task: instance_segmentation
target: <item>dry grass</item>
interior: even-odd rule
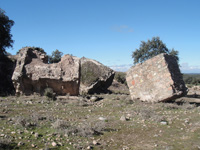
[[[94,95],[100,100],[96,101],[91,101],[91,96],[81,97],[58,97],[56,101],[50,101],[43,97],[36,96],[8,97],[0,97],[0,149],[7,147],[11,149],[43,149],[47,148],[52,149],[103,149],[120,149],[174,149],[196,149],[200,146],[199,142],[200,132],[200,109],[197,105],[186,102],[178,103],[158,103],[154,104],[131,100],[129,95],[123,94],[104,94],[100,95]],[[55,142],[56,146],[51,145]]]

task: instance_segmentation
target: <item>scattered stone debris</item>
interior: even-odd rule
[[[168,122],[163,120],[163,121],[160,122],[160,124],[164,125],[168,125]]]
[[[56,142],[52,142],[52,146],[54,147],[58,145],[57,144]]]
[[[34,148],[38,146],[34,144],[33,144],[30,145]]]
[[[90,99],[90,101],[95,102],[99,99],[98,98],[97,96],[92,96]]]
[[[17,145],[20,146],[24,145],[24,143],[20,141]]]
[[[126,121],[130,120],[130,117],[122,115],[120,119],[122,121]]]

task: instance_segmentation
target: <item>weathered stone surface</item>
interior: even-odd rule
[[[55,93],[59,95],[64,95],[68,93],[71,95],[77,95],[79,94],[79,90],[80,78],[79,72],[80,67],[79,58],[71,56],[72,55],[65,55],[61,60],[59,63],[51,64],[47,64],[47,56],[43,53],[34,49],[26,47],[26,48],[21,49],[18,55],[18,59],[17,61],[15,70],[12,77],[13,83],[16,90],[16,93],[30,95],[28,94],[33,94],[34,92],[38,93],[43,94],[45,89],[49,87],[52,88]]]
[[[70,94],[71,96],[75,95],[79,95],[80,92],[85,94],[90,93],[96,93],[104,91],[111,85],[114,77],[114,71],[98,62],[94,60],[85,58],[79,58],[69,55],[63,56],[60,62],[52,64],[47,64],[48,60],[44,52],[39,51],[33,48],[26,47],[20,50],[17,61],[15,70],[12,77],[13,83],[16,90],[16,93],[29,95],[34,93],[34,92],[38,93],[43,94],[46,88],[52,88],[54,92],[58,95],[63,95]]]
[[[94,60],[86,58],[85,59],[84,57],[80,59],[81,63],[81,80],[80,89],[80,93],[87,93],[91,94],[94,93],[98,93],[105,92],[107,89],[112,83],[115,73],[113,70]]]
[[[182,78],[179,67],[176,61],[173,57],[166,54],[160,54],[142,63],[138,64],[134,66],[129,70],[128,70],[126,78],[129,89],[131,96],[132,99],[138,99],[142,101],[155,102],[159,102],[171,100],[175,98],[183,96],[187,94],[187,89]]]

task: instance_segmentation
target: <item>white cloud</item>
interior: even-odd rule
[[[200,73],[200,65],[198,66],[191,66],[187,63],[182,63],[180,68],[183,74],[184,73]]]
[[[122,65],[118,65],[108,66],[115,71],[125,72],[129,70],[131,66],[134,66],[131,64],[126,64]]]
[[[191,66],[187,63],[183,63],[180,65],[180,69],[182,73],[200,73],[200,65],[198,66]],[[126,72],[127,71],[131,68],[132,65],[133,67],[133,64],[124,64],[122,65],[115,65],[109,66],[110,68],[116,71]]]
[[[134,30],[130,27],[126,25],[123,25],[119,26],[114,26],[113,25],[112,30],[116,32],[127,33],[133,32]]]

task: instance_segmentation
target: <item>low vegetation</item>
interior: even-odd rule
[[[88,95],[84,97],[58,96],[55,101],[49,100],[45,97],[37,96],[38,95],[14,97],[16,96],[4,97],[0,97],[0,149],[39,149],[44,150],[49,149],[64,150],[68,149],[72,150],[85,149],[105,149],[109,150],[118,149],[150,149],[154,150],[167,149],[185,149],[187,150],[200,148],[199,140],[200,134],[200,117],[199,119],[200,110],[199,103],[191,103],[185,101],[185,98],[178,99],[172,103],[158,103],[154,104],[131,100],[128,94],[110,94]]]
[[[116,72],[115,75],[114,79],[118,82],[122,84],[123,84],[127,85],[126,78],[126,73],[124,72]]]
[[[190,86],[193,85],[200,85],[200,74],[183,74],[183,78],[184,82]]]
[[[47,99],[50,100],[55,100],[56,99],[55,95],[57,94],[54,93],[52,88],[46,88],[44,91],[44,97],[45,95]]]

